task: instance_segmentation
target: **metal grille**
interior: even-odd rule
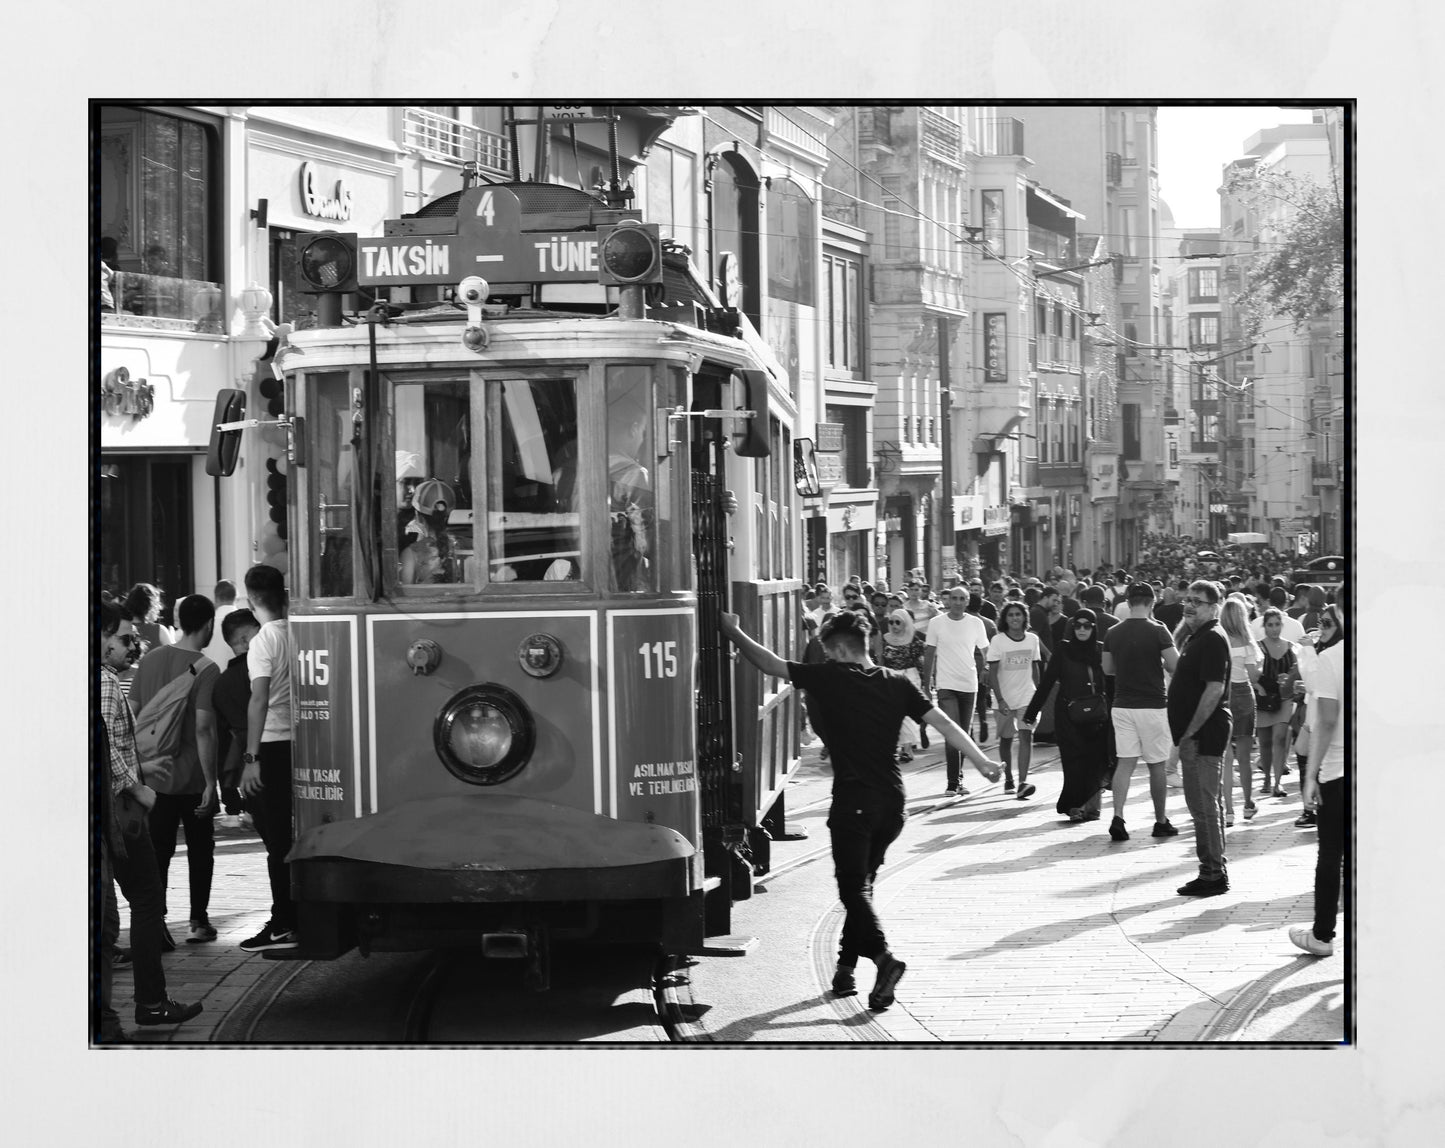
[[[693,552],[697,569],[698,690],[696,704],[698,771],[702,789],[702,828],[716,829],[741,819],[737,789],[732,783],[731,683],[727,645],[720,639],[720,615],[727,607],[728,572],[725,519],[719,510],[720,477],[703,467],[696,465],[692,478]],[[715,451],[717,446],[710,442],[704,450]]]

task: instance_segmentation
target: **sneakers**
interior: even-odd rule
[[[1164,838],[1178,835],[1178,830],[1167,819],[1163,821],[1155,823],[1151,836],[1157,838]]]
[[[201,1012],[203,1007],[200,1002],[185,1004],[167,998],[161,1005],[153,1007],[137,1005],[135,1016],[136,1024],[144,1026],[150,1026],[180,1024],[193,1018]]]
[[[1178,888],[1177,893],[1182,896],[1206,897],[1222,894],[1228,891],[1230,887],[1227,878],[1208,880],[1201,878],[1196,878]]]
[[[223,814],[215,819],[216,825],[224,828],[237,829],[241,827],[241,816],[238,814]]]
[[[1023,783],[1018,786],[1016,795],[1016,799],[1022,800],[1032,796],[1036,791],[1036,787],[1031,783]]]
[[[1317,815],[1315,811],[1306,810],[1294,822],[1295,826],[1303,828],[1312,827],[1317,827]]]
[[[1006,777],[1003,792],[1007,794],[1015,792],[1015,784],[1012,777]]]
[[[835,972],[832,982],[831,990],[833,995],[837,997],[855,996],[857,992],[854,968],[840,965]]]
[[[240,943],[239,947],[244,951],[251,952],[297,948],[299,943],[293,930],[276,930],[269,924],[255,936]]]
[[[1257,814],[1257,806],[1251,802],[1245,805],[1243,813],[1244,820],[1249,821]]]
[[[217,939],[217,931],[207,920],[203,919],[198,921],[191,921],[187,944],[194,944],[212,942]]]
[[[1333,955],[1333,946],[1331,942],[1322,941],[1314,936],[1311,926],[1299,926],[1289,929],[1289,936],[1291,940],[1297,947],[1314,956],[1325,957]]]
[[[1224,823],[1226,828],[1234,827],[1235,819],[1232,812],[1226,814]]]
[[[133,963],[132,951],[129,947],[123,948],[118,947],[113,950],[112,965],[115,968],[124,968],[131,967]]]
[[[896,759],[900,764],[914,761],[914,754],[907,748],[902,748],[897,751]]]
[[[945,790],[944,796],[949,797],[956,797],[961,795],[961,790],[957,787],[953,787]]]
[[[889,1007],[894,1003],[896,986],[906,971],[905,963],[888,954],[880,961],[874,987],[868,998],[868,1005],[871,1010],[880,1011]]]
[[[1127,841],[1130,838],[1122,818],[1115,816],[1111,821],[1108,832],[1111,839],[1117,842]]]

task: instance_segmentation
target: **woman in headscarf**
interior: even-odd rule
[[[400,581],[405,585],[457,582],[454,558],[454,546],[448,529],[449,515],[455,504],[453,491],[448,484],[437,479],[426,479],[415,488],[412,501],[416,516],[408,528],[419,536],[403,551],[401,558]]]
[[[900,607],[892,611],[887,617],[887,625],[880,642],[878,660],[884,668],[902,671],[916,685],[923,689],[920,673],[925,642],[925,636],[919,632],[909,611]],[[897,757],[900,762],[913,761],[914,751],[919,748],[919,725],[906,717],[900,729]]]
[[[1068,621],[1066,639],[1057,645],[1025,714],[1025,722],[1033,723],[1055,684],[1059,685],[1053,717],[1064,779],[1055,809],[1076,823],[1099,819],[1102,789],[1111,773],[1110,750],[1111,726],[1104,701],[1108,680],[1102,670],[1102,646],[1098,639],[1097,615],[1091,609],[1083,608]],[[1070,711],[1070,702],[1088,698],[1099,699],[1097,720],[1078,720]]]

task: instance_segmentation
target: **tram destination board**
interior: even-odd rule
[[[480,187],[467,190],[458,205],[456,234],[410,234],[359,238],[357,283],[366,286],[396,286],[454,284],[467,276],[480,275],[491,283],[596,282],[599,274],[597,233],[523,231],[520,203],[514,192],[504,188]]]

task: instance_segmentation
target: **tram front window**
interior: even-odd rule
[[[398,579],[402,586],[470,583],[474,562],[469,391],[467,382],[400,383],[395,389],[395,472]]]
[[[616,589],[623,591],[653,590],[656,585],[656,513],[655,480],[652,466],[652,415],[654,408],[651,390],[652,373],[650,367],[616,365],[607,368],[607,392],[609,511],[613,576]]]
[[[309,381],[315,393],[314,424],[317,430],[309,474],[313,485],[309,515],[312,584],[312,594],[317,597],[349,597],[353,592],[353,517],[352,513],[353,449],[352,391],[347,371],[312,374]]]
[[[488,524],[488,580],[496,582],[573,581],[581,578],[581,537],[577,482],[577,392],[573,379],[492,380],[487,383],[485,424],[487,428],[486,473]]]

